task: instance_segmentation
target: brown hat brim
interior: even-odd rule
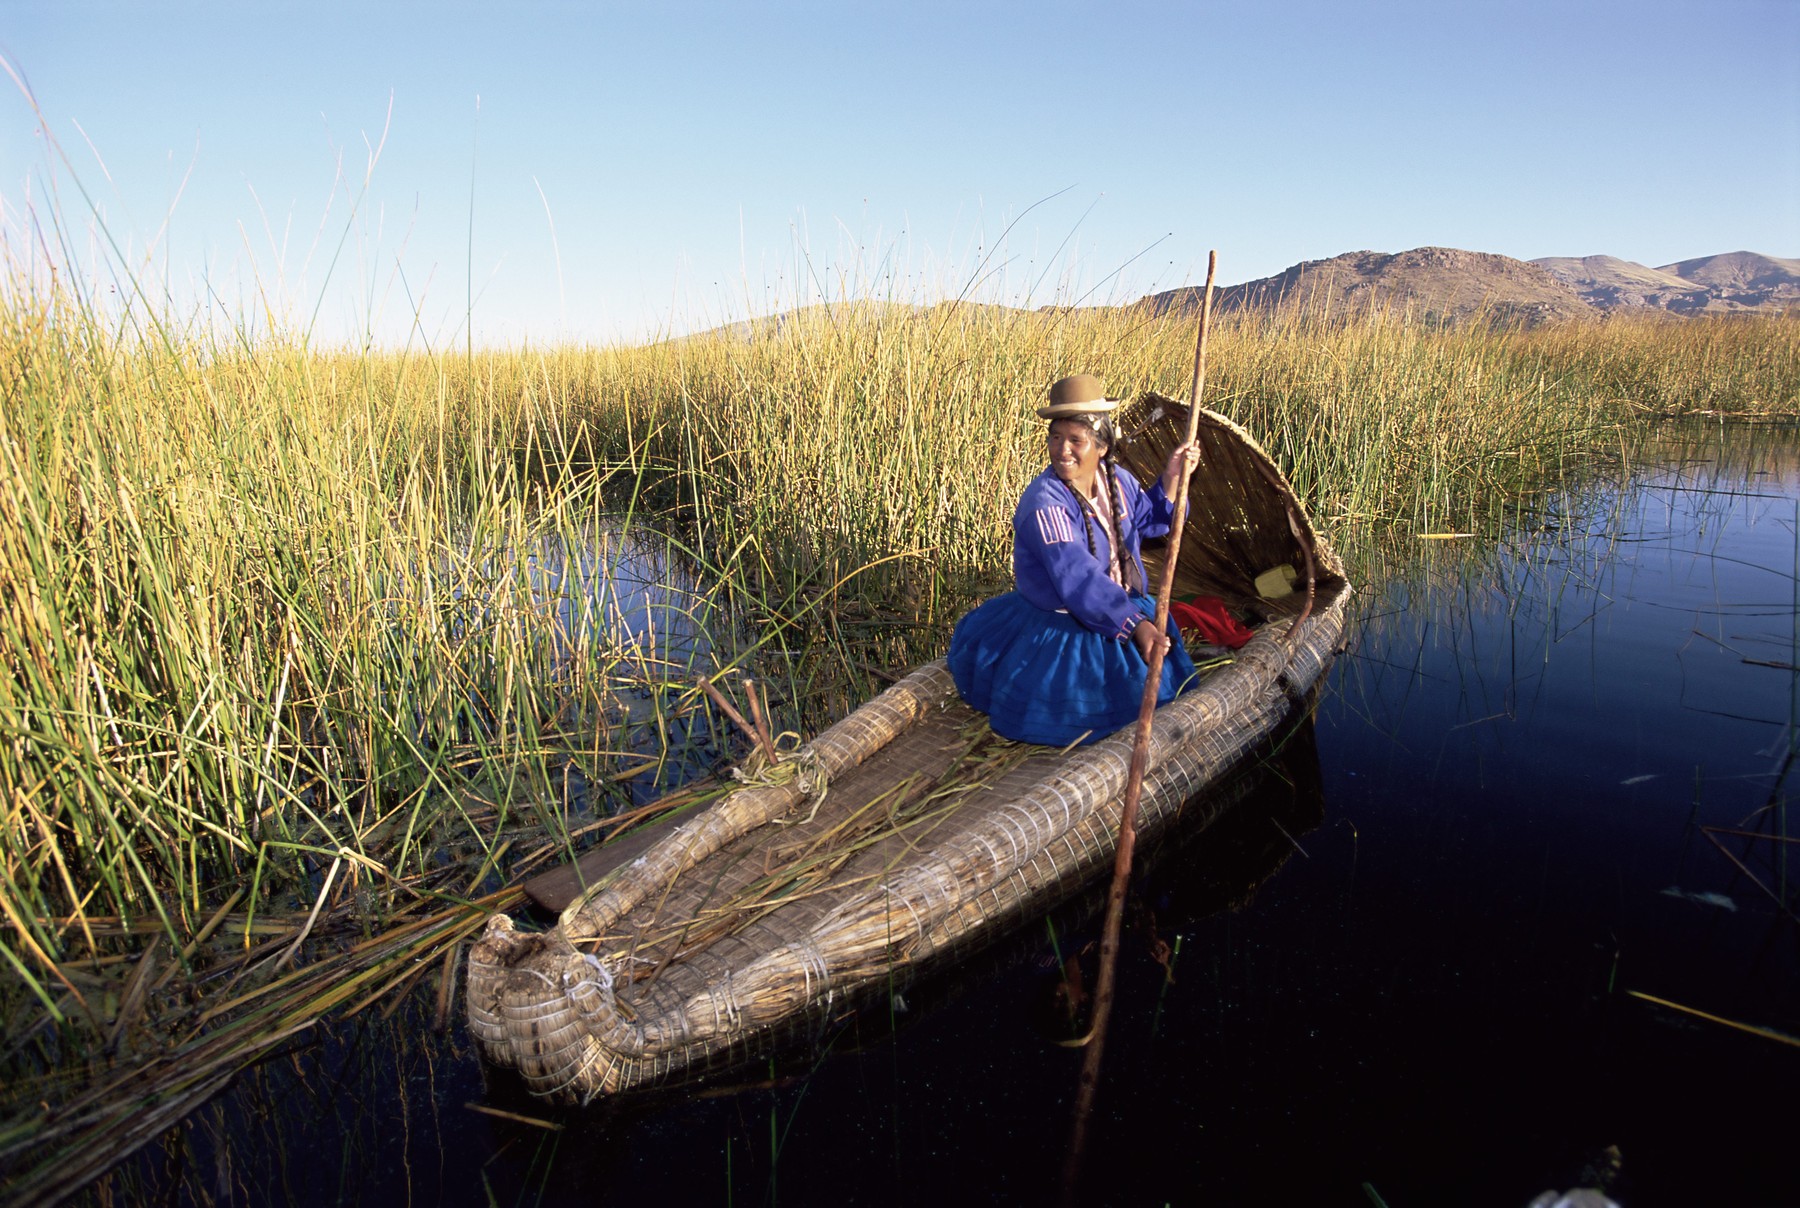
[[[1037,409],[1038,416],[1049,419],[1062,418],[1080,415],[1109,413],[1117,408],[1122,400],[1101,398],[1082,402],[1069,402],[1045,405]]]

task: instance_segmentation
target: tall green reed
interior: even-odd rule
[[[616,636],[590,583],[551,580],[545,559],[648,543],[616,518],[640,486],[632,451],[598,465],[526,398],[504,397],[438,365],[320,356],[274,343],[245,356],[240,350],[114,341],[94,323],[13,297],[5,313],[4,414],[0,416],[0,635],[11,673],[0,678],[6,957],[49,984],[59,955],[92,942],[92,918],[154,916],[177,942],[195,933],[212,896],[253,883],[253,910],[301,902],[327,862],[347,863],[346,880],[380,897],[439,872],[446,845],[474,843],[484,866],[497,863],[496,835],[525,809],[549,828],[568,825],[561,773],[571,764],[597,785],[627,753],[610,723],[626,693],[685,672],[652,647]],[[700,592],[672,606],[704,613],[712,606]]]

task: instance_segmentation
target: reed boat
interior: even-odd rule
[[[696,815],[671,819],[592,852],[570,871],[566,905],[549,931],[524,931],[507,915],[494,915],[467,958],[467,1027],[489,1062],[516,1070],[535,1094],[576,1101],[725,1070],[758,1055],[808,1022],[855,1004],[862,995],[988,944],[1075,893],[1111,868],[1134,728],[1067,751],[1004,741],[961,701],[942,660],[920,667],[789,755],[744,765],[736,788]],[[1342,645],[1350,587],[1337,556],[1317,536],[1290,486],[1258,443],[1228,418],[1202,409],[1197,419],[1200,450],[1176,572],[1176,598],[1211,594],[1254,623],[1255,637],[1227,658],[1207,659],[1204,679],[1155,713],[1137,824],[1140,837],[1204,826],[1217,811],[1187,802],[1224,778],[1306,698]],[[1121,412],[1119,460],[1145,480],[1158,473],[1189,422],[1186,405],[1150,394]]]

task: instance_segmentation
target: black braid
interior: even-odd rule
[[[1088,551],[1091,557],[1097,558],[1097,552],[1090,522],[1090,510],[1080,496],[1073,484],[1065,482],[1065,485],[1077,502],[1077,510],[1083,520],[1084,530]]]
[[[1139,582],[1136,562],[1124,545],[1122,536],[1126,526],[1123,497],[1110,445],[1102,461],[1104,471],[1108,476],[1108,486],[1112,504],[1113,518],[1112,540],[1114,549],[1118,555],[1124,586],[1132,594],[1142,594],[1146,588]]]

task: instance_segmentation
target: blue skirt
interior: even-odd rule
[[[1095,741],[1135,721],[1140,711],[1148,668],[1133,644],[1092,632],[1068,614],[1039,609],[1014,591],[982,603],[958,622],[949,648],[948,665],[961,696],[970,706],[987,714],[994,732],[1017,741],[1056,746]],[[1166,704],[1193,680],[1196,673],[1175,626],[1170,623],[1171,647],[1165,659],[1157,703]],[[1154,601],[1145,595],[1133,598],[1147,616],[1154,616]]]

